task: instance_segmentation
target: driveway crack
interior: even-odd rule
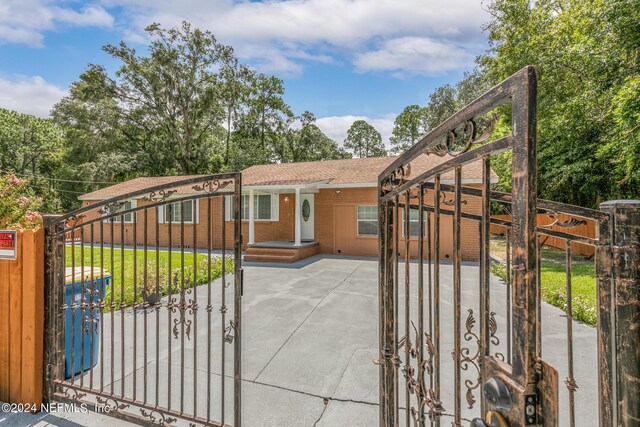
[[[314,422],[313,426],[316,427],[319,422],[320,422],[328,406],[329,400],[325,398],[326,399],[323,399],[324,406],[323,410],[320,415],[318,419]]]
[[[284,347],[302,326],[316,310],[330,294],[343,284],[361,267],[359,263],[354,270],[350,273],[341,281],[334,287],[327,292],[314,307],[302,321],[289,336],[258,374],[254,380],[255,382],[271,363]]]

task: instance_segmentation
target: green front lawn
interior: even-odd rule
[[[84,263],[81,263],[81,248],[76,245],[73,257],[71,247],[66,247],[66,267],[72,267],[72,258],[75,258],[75,268],[78,273],[82,265],[86,268],[92,266],[101,268],[101,254],[103,259],[102,268],[111,274],[111,282],[104,299],[105,304],[104,312],[111,311],[112,296],[116,311],[121,305],[131,306],[134,302],[143,303],[145,294],[150,295],[152,299],[156,292],[156,283],[158,283],[158,293],[162,296],[178,292],[183,285],[182,279],[181,258],[180,249],[175,249],[171,255],[171,268],[169,268],[169,252],[159,252],[158,275],[156,279],[156,250],[148,250],[147,256],[146,287],[145,282],[144,254],[142,250],[136,250],[134,263],[134,250],[127,250],[104,248],[101,252],[100,248],[93,248],[93,264],[91,260],[91,248],[84,247]],[[206,254],[197,254],[194,279],[194,255],[190,253],[184,253],[184,287],[189,288],[207,283],[209,267]],[[222,257],[216,256],[211,258],[211,281],[222,276]],[[233,272],[234,266],[233,257],[226,257],[225,262],[225,269],[227,273]],[[85,276],[91,274],[85,270]]]
[[[580,255],[572,255],[571,270],[571,284],[573,317],[595,327],[597,319],[597,305],[595,267],[593,260],[589,260]],[[567,306],[565,262],[565,252],[554,248],[542,247],[541,252],[541,290],[543,300],[566,311]],[[505,244],[504,237],[491,235],[491,251],[501,258],[505,258]],[[491,267],[492,273],[506,280],[506,265],[502,263],[493,263]]]

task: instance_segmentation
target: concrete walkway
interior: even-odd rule
[[[243,306],[242,395],[243,426],[372,426],[378,423],[378,369],[372,362],[378,355],[378,326],[377,263],[375,259],[319,256],[290,265],[245,264],[245,285]],[[597,417],[596,335],[593,328],[574,321],[575,375],[580,388],[576,395],[576,425],[586,426],[595,425]],[[199,416],[208,405],[203,389],[207,374],[201,370],[207,354],[198,353],[195,376],[191,359],[185,362],[185,375],[180,377],[179,345],[169,350],[164,340],[156,363],[154,352],[146,364],[150,378],[158,366],[168,366],[167,357],[172,354],[172,396],[183,379],[186,394],[185,411],[192,411],[195,400]],[[452,265],[442,265],[442,398],[447,414],[453,413],[453,364],[450,355],[453,345]],[[102,415],[74,413],[0,414],[0,426],[68,426],[108,424],[112,427],[131,424]],[[566,316],[556,308],[543,304],[543,357],[557,367],[561,382],[566,376]],[[125,393],[133,393],[132,376],[137,374],[136,394],[141,397],[142,360],[139,352],[136,364],[131,357],[120,362],[120,342],[115,340],[114,384],[116,390],[123,386],[120,379],[126,377]],[[462,266],[462,331],[470,307],[477,314],[478,292],[478,266],[470,264]],[[496,314],[500,343],[495,350],[505,354],[505,286],[492,277],[492,309]],[[213,417],[220,415],[220,379],[219,346],[213,346],[212,357],[213,399],[210,403]],[[191,333],[198,336],[198,348],[205,348],[207,329],[203,318],[199,317],[197,329]],[[565,386],[560,383],[560,407],[566,419],[568,397]],[[466,401],[465,378],[473,382],[476,376],[472,365],[463,374],[462,399]],[[227,423],[231,416],[230,399],[233,381],[227,380]],[[166,401],[168,394],[162,370],[159,401]],[[206,286],[199,286],[197,297],[201,308],[205,306]],[[478,402],[471,411],[463,402],[465,420],[477,415]],[[221,327],[218,311],[214,309],[213,331]],[[415,322],[416,292],[413,288],[411,317]],[[232,357],[227,357],[226,375],[232,375]],[[121,313],[114,315],[115,331],[119,331]],[[401,377],[400,405],[404,407],[404,383]],[[462,343],[474,353],[475,340]],[[417,270],[414,263],[411,268],[412,284],[416,279]],[[149,380],[149,393],[155,393],[155,381]],[[99,382],[99,366],[94,371],[94,384]],[[133,322],[131,313],[124,312],[125,322]],[[194,379],[198,383],[197,392],[192,399]],[[108,388],[112,382],[106,373],[104,382]],[[159,328],[169,328],[162,319]],[[136,324],[140,325],[141,315],[137,314]],[[128,332],[133,323],[124,323]],[[104,321],[109,326],[110,318],[105,315]],[[178,404],[176,398],[172,398],[173,408]],[[400,301],[403,307],[404,296],[401,292]],[[104,337],[109,342],[108,327]],[[404,326],[400,327],[400,335],[404,335]],[[130,341],[131,333],[124,336]],[[477,388],[473,396],[478,399]]]

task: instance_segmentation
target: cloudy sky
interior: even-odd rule
[[[407,105],[415,103],[424,105],[430,92],[442,83],[455,83],[465,70],[472,69],[474,58],[486,48],[486,35],[480,30],[488,18],[480,0],[279,0],[261,1],[237,0],[0,0],[0,107],[46,117],[52,105],[66,93],[68,87],[90,63],[104,64],[112,71],[118,66],[99,47],[124,40],[142,50],[146,43],[143,28],[153,21],[170,27],[186,20],[198,27],[211,30],[222,42],[233,45],[240,59],[263,72],[274,74],[284,79],[286,87],[285,100],[298,115],[307,109],[317,115],[319,126],[331,137],[341,143],[349,126],[356,119],[368,119],[387,139],[391,131],[394,117]]]

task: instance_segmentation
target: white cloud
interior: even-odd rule
[[[432,74],[431,68],[416,66],[420,61],[429,62],[434,58],[434,50],[438,51],[438,59],[442,64],[435,73],[459,68],[460,50],[465,52],[464,61],[468,64],[466,51],[479,51],[485,45],[480,26],[489,18],[479,2],[464,0],[325,0],[275,0],[260,2],[221,0],[184,0],[179,2],[150,0],[102,0],[105,7],[120,6],[125,10],[126,22],[119,23],[132,32],[139,32],[151,22],[158,22],[165,26],[175,26],[185,19],[200,28],[212,30],[221,41],[234,45],[244,59],[253,59],[269,67],[269,71],[300,72],[300,62],[310,55],[317,60],[329,61],[335,56],[344,56],[355,59],[362,70],[379,69],[365,66],[383,55],[382,51],[372,51],[379,42],[384,50],[386,41],[416,38],[458,48],[450,51],[434,46],[423,46],[414,52],[414,62],[404,58],[396,70]],[[406,52],[407,46],[401,46]]]
[[[78,26],[86,26],[109,27],[113,25],[114,21],[113,17],[101,7],[97,6],[89,6],[79,11],[79,12],[71,9],[57,8],[53,8],[54,18],[57,21],[72,24]]]
[[[57,29],[60,25],[102,27],[111,27],[114,22],[113,18],[105,9],[98,5],[90,5],[78,10],[66,7],[56,6],[52,0],[3,0],[0,6],[0,43],[17,43],[37,47],[42,46],[44,32]]]
[[[40,76],[27,77],[23,76],[20,76],[10,79],[0,77],[0,108],[4,108],[41,117],[47,117],[53,105],[63,97],[67,95],[67,91],[60,88],[47,82]]]
[[[467,49],[449,42],[441,42],[429,38],[413,37],[404,37],[385,41],[378,50],[363,53],[356,56],[355,63],[358,69],[362,71],[391,71],[402,74],[402,72],[431,75],[443,73],[452,70],[466,69],[473,65],[475,55]]]
[[[373,118],[365,116],[348,115],[323,117],[316,120],[317,126],[329,137],[338,143],[339,146],[342,146],[348,130],[355,120],[364,120],[376,128],[377,131],[381,134],[383,143],[389,148],[389,137],[391,136],[395,118],[398,115],[391,113],[380,117]]]

